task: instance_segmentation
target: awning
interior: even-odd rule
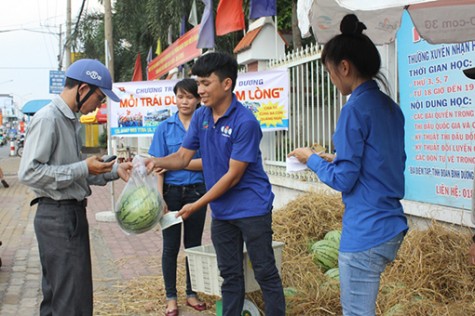
[[[107,107],[106,103],[101,104],[101,107],[90,113],[85,115],[80,116],[80,122],[83,124],[102,124],[107,123]]]
[[[39,99],[37,100],[32,100],[25,103],[21,110],[24,114],[31,115],[32,115],[42,108],[48,104],[53,100],[49,99]]]

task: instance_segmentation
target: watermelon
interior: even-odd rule
[[[334,241],[337,245],[339,249],[341,237],[341,231],[339,230],[333,230],[328,232],[327,232],[325,236],[324,235],[324,240],[327,240]]]
[[[296,295],[298,291],[296,291],[298,290],[292,287],[287,287],[283,289],[284,295],[286,297],[292,297]]]
[[[133,188],[123,194],[118,204],[115,215],[119,225],[123,230],[129,233],[136,234],[145,232],[153,228],[157,224],[163,213],[163,209],[162,200],[158,192],[144,185]]]
[[[312,245],[311,249],[313,260],[316,264],[320,266],[324,271],[337,267],[338,261],[338,246],[334,241],[328,240],[323,239],[316,242]]]
[[[325,272],[325,276],[329,277],[330,278],[335,280],[339,280],[339,268],[333,268],[331,269],[330,269]]]

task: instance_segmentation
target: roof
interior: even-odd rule
[[[32,100],[25,103],[21,111],[25,114],[31,114],[31,115],[35,113],[42,108],[48,104],[53,100],[50,99],[40,99],[36,100]]]
[[[261,26],[248,32],[246,34],[237,45],[234,49],[233,53],[238,53],[251,47],[252,43],[264,26]]]
[[[267,24],[265,24],[250,31],[246,33],[246,34],[237,45],[234,49],[233,52],[236,54],[245,50],[251,48],[252,44],[257,37],[260,32]],[[281,32],[277,32],[285,45],[289,45],[285,39],[282,35]]]

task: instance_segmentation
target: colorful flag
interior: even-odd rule
[[[148,68],[150,63],[153,59],[153,53],[152,46],[150,46],[149,51],[146,58],[147,68],[146,66],[147,74],[147,81],[148,79]]]
[[[270,16],[275,16],[277,15],[276,4],[276,0],[251,0],[250,5],[250,9],[249,18],[252,19],[257,19],[261,17]]]
[[[161,39],[159,37],[157,40],[157,45],[156,52],[155,50],[156,55],[160,55],[162,51],[161,43]]]
[[[214,35],[214,28],[213,9],[213,5],[212,0],[201,0],[205,5],[200,25],[200,29],[199,34],[197,48],[214,48],[215,44]]]
[[[193,0],[192,5],[188,19],[188,21],[191,25],[195,26],[198,25],[198,17],[197,13],[196,0]]]
[[[146,60],[147,64],[151,62],[153,58],[152,46],[150,46],[149,51],[147,55]]]
[[[143,81],[142,67],[140,53],[138,53],[136,59],[133,73],[131,81]]]
[[[216,19],[216,35],[221,36],[234,31],[243,30],[245,27],[244,15],[242,7],[242,0],[220,0],[217,10]]]

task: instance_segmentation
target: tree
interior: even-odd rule
[[[187,21],[192,4],[192,0],[116,0],[113,10],[114,64],[114,81],[118,82],[131,80],[136,54],[140,53],[142,57],[143,71],[146,66],[146,57],[151,46],[155,53],[157,39],[161,39],[162,49],[165,49],[168,44],[169,36],[172,42],[180,37],[181,23],[185,23],[185,32],[193,28]],[[104,39],[104,21],[103,14],[93,12],[85,15],[81,20],[75,44],[72,48],[84,52],[85,57],[98,59],[105,62]],[[278,20],[279,29],[285,33],[301,34],[292,21],[292,13],[295,8],[296,0],[277,0]],[[243,37],[244,32],[238,31],[215,38],[215,50],[232,53],[234,48]],[[196,0],[199,13],[203,12],[204,6],[201,0]],[[249,0],[244,0],[245,16],[248,16]],[[217,9],[218,0],[214,0],[214,13]]]

